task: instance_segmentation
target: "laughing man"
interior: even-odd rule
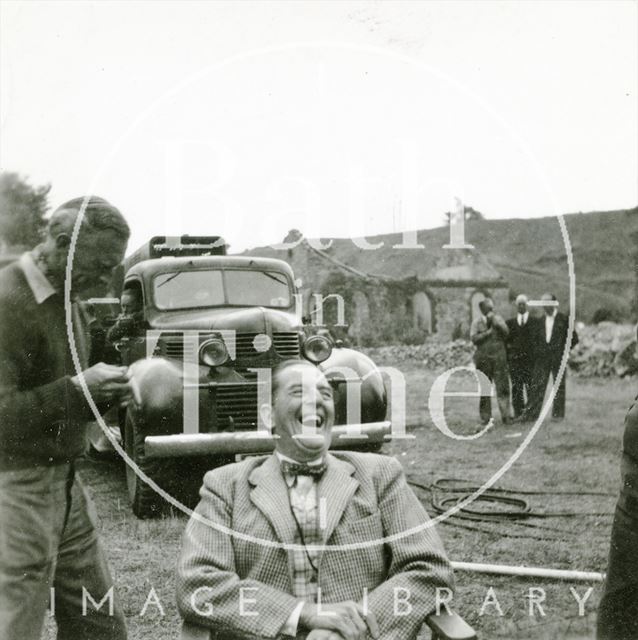
[[[451,588],[452,571],[440,541],[419,501],[409,488],[399,463],[391,457],[361,453],[328,451],[334,419],[333,390],[321,371],[305,360],[283,361],[272,373],[272,403],[261,406],[261,416],[276,438],[274,454],[252,458],[210,471],[204,478],[200,502],[186,530],[178,570],[178,604],[184,619],[217,631],[217,637],[268,638],[305,637],[309,640],[362,640],[367,637],[402,640],[415,638],[426,616],[435,609],[437,588]]]

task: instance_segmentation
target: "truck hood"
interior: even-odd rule
[[[197,330],[201,331],[232,330],[242,333],[263,333],[268,334],[273,331],[285,331],[298,330],[302,327],[296,314],[262,307],[233,308],[225,307],[224,308],[159,312],[149,317],[149,323],[152,329],[167,331]]]

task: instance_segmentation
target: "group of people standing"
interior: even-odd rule
[[[568,340],[570,351],[579,341],[575,331],[569,336],[569,317],[559,311],[557,298],[552,293],[545,293],[541,298],[543,317],[537,317],[530,313],[527,295],[521,294],[516,298],[516,315],[506,321],[494,311],[494,302],[488,297],[479,303],[480,315],[472,322],[471,339],[477,348],[474,357],[476,369],[482,372],[494,386],[503,423],[536,421],[541,412],[547,384],[551,376],[554,383],[558,380],[560,367]],[[552,408],[552,418],[559,420],[565,416],[565,389],[566,369],[559,381]],[[480,421],[486,425],[492,418],[490,395],[482,395],[479,404]]]

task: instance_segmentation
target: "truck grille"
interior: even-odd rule
[[[221,385],[214,390],[215,404],[215,427],[217,431],[234,430],[257,430],[257,387],[256,383],[237,384]]]
[[[275,349],[280,356],[287,358],[298,357],[300,354],[299,333],[295,332],[275,332],[273,336],[274,346]]]
[[[185,354],[184,340],[181,334],[174,335],[166,334],[161,337],[160,355],[181,360],[186,356],[190,359],[195,355],[189,352],[193,350],[193,345],[191,339],[186,340],[187,353]],[[299,334],[291,330],[290,332],[274,332],[272,339],[272,346],[281,358],[291,358],[300,356]],[[258,333],[236,333],[235,338],[235,360],[252,360],[263,353],[255,349],[254,340]],[[200,342],[206,339],[210,334],[201,332],[199,336]]]

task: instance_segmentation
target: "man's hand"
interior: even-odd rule
[[[135,329],[136,321],[134,317],[130,315],[125,316],[120,316],[117,321],[117,327],[121,330],[124,335],[132,333]]]
[[[332,631],[325,629],[314,629],[306,636],[306,640],[343,640],[343,636],[341,636],[338,632]]]
[[[115,401],[122,402],[128,401],[132,396],[131,386],[127,377],[127,367],[116,366],[107,364],[100,362],[82,372],[82,376],[94,401],[98,403]],[[75,386],[81,389],[80,375],[71,378]]]
[[[368,633],[376,640],[379,636],[379,628],[374,614],[370,612],[364,613],[362,606],[352,601],[338,603],[322,604],[320,608],[316,605],[311,603],[306,603],[301,612],[299,621],[300,625],[308,629],[335,632],[345,640],[366,640]],[[325,636],[317,636],[322,640]]]

